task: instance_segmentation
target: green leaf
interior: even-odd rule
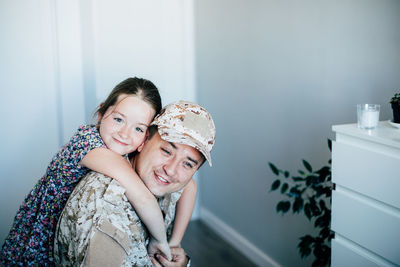
[[[287,178],[290,176],[290,173],[287,171],[284,172],[284,177]]]
[[[271,186],[270,192],[271,191],[273,191],[277,189],[278,187],[279,189],[280,183],[281,183],[279,179],[275,180]]]
[[[286,183],[284,183],[281,188],[281,193],[283,194],[287,191],[288,187],[288,184]]]
[[[311,267],[330,266],[330,256],[331,252],[330,247],[327,246],[321,243],[318,243],[318,242],[314,244],[313,253],[315,257],[315,259],[311,266]]]
[[[302,258],[309,256],[311,252],[312,245],[315,241],[313,237],[309,235],[305,235],[307,236],[300,237],[300,241],[301,240],[298,245],[299,250]]]
[[[274,174],[278,176],[279,174],[279,169],[272,163],[270,162],[268,163],[270,168]]]
[[[321,211],[318,206],[314,198],[311,198],[310,201],[310,207],[311,213],[313,216],[317,216],[321,215]]]
[[[323,167],[314,173],[320,174],[319,175],[319,182],[321,183],[325,182],[329,177],[330,179],[331,173],[331,168],[329,166],[325,166]]]
[[[299,182],[297,181],[303,181],[304,179],[304,178],[297,176],[296,177],[292,177],[293,181]]]
[[[305,176],[306,175],[304,171],[300,170],[298,170],[299,174],[303,176]]]
[[[286,213],[290,208],[291,204],[289,201],[281,201],[277,204],[276,209],[277,213],[282,212],[282,214]]]
[[[328,147],[331,152],[332,150],[332,140],[330,139],[328,139]]]
[[[321,216],[317,217],[317,218],[314,223],[314,226],[317,227],[323,228],[324,227],[329,227],[329,225],[331,220],[330,211],[326,212]]]
[[[324,201],[322,200],[320,200],[319,203],[321,209],[324,210],[326,209],[326,205]]]
[[[312,216],[311,212],[311,208],[309,203],[308,203],[306,204],[305,204],[304,208],[304,212],[306,216],[310,221]]]
[[[296,198],[294,202],[292,207],[293,213],[300,213],[303,208],[303,204],[304,202],[302,198],[301,197],[297,197],[299,198]]]
[[[324,226],[324,218],[322,217],[320,217],[316,219],[314,223],[314,225],[316,228]]]
[[[305,168],[311,173],[312,172],[312,168],[310,164],[305,160],[303,159],[302,161]]]
[[[301,192],[298,188],[298,186],[294,186],[296,187],[292,187],[290,190],[290,194],[296,197],[300,197],[301,196]]]
[[[315,192],[315,196],[318,197],[320,197],[325,191],[323,186],[315,186],[314,188]]]
[[[309,186],[313,185],[314,184],[318,183],[318,176],[312,175],[310,175],[305,178],[306,182],[306,185]]]
[[[329,227],[324,227],[320,230],[319,235],[320,237],[324,239],[328,238],[330,236],[331,232]]]
[[[330,187],[326,187],[324,191],[326,197],[329,198],[331,197],[332,193],[332,188]]]

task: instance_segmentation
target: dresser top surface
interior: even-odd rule
[[[347,135],[374,142],[379,143],[386,145],[395,147],[400,149],[400,129],[393,126],[387,121],[380,121],[377,128],[371,130],[359,129],[356,124],[348,124],[336,125],[332,126],[332,130],[338,135]]]

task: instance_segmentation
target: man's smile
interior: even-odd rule
[[[155,176],[157,180],[158,181],[165,185],[169,184],[169,181],[163,177],[156,174],[155,175]]]

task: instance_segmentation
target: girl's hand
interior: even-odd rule
[[[166,259],[166,258],[159,254],[156,254],[155,257],[150,257],[150,258],[152,262],[155,267],[182,267],[187,266],[188,260],[184,250],[181,248],[171,248],[171,252],[174,258],[170,261]]]
[[[160,254],[165,255],[165,259],[166,257],[170,262],[172,259],[172,257],[169,245],[167,241],[163,242],[160,242],[152,237],[151,236],[148,246],[147,250],[150,257],[154,257],[156,254]]]
[[[179,242],[174,240],[171,238],[169,242],[168,241],[169,246],[171,249],[176,247],[180,247],[180,243]]]

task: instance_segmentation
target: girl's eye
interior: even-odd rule
[[[119,122],[117,123],[121,123],[123,120],[120,118],[116,117],[115,119],[114,117],[114,121]]]
[[[144,132],[143,129],[139,128],[141,127],[136,127],[135,130],[140,133],[143,133]]]

